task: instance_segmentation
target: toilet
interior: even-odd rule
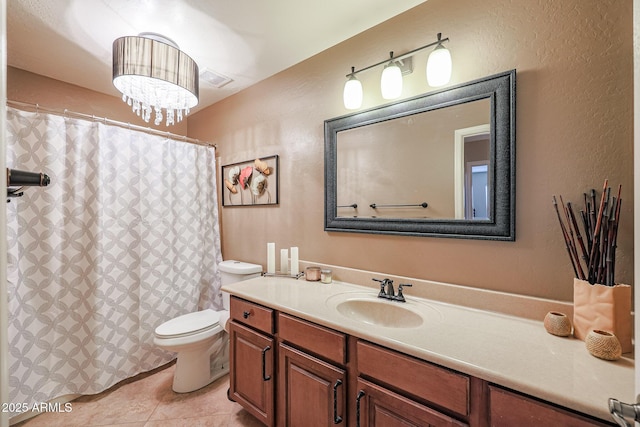
[[[223,310],[218,311],[207,309],[179,316],[160,325],[155,329],[154,344],[163,349],[177,353],[177,358],[172,389],[179,393],[186,393],[202,388],[229,372],[229,365],[228,360],[229,338],[225,329],[226,323],[229,318],[229,305],[230,299],[228,293],[223,293]],[[231,260],[226,260],[219,264],[222,285],[228,284],[261,276],[262,269],[260,265]]]

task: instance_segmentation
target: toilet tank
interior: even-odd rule
[[[232,260],[224,260],[219,264],[219,268],[221,276],[221,282],[222,286],[245,280],[261,276],[262,266],[255,264]],[[229,294],[225,292],[222,292],[223,296],[223,304],[225,309],[229,311]]]
[[[221,282],[222,286],[260,276],[262,269],[261,265],[232,260],[224,260],[219,265],[219,269],[221,273]]]

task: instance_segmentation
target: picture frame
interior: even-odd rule
[[[222,207],[279,205],[279,155],[273,155],[221,166],[222,202]]]

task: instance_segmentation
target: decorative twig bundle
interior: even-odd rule
[[[589,195],[584,192],[584,210],[579,211],[580,222],[576,217],[571,202],[565,203],[560,195],[561,213],[555,195],[553,201],[565,243],[577,279],[585,280],[592,284],[598,283],[608,286],[615,286],[615,257],[621,202],[621,184],[618,188],[617,197],[611,197],[611,190],[608,186],[608,179],[604,183],[599,206],[596,199],[596,191],[592,189]],[[582,234],[579,225],[579,221],[582,226]]]

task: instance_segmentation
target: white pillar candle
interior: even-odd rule
[[[275,243],[267,243],[267,273],[272,274],[276,273],[275,272]]]
[[[297,275],[299,272],[299,258],[298,247],[291,247],[291,268],[290,266],[291,271],[291,275]]]
[[[281,249],[281,255],[280,272],[283,274],[288,274],[288,250],[286,249]]]

